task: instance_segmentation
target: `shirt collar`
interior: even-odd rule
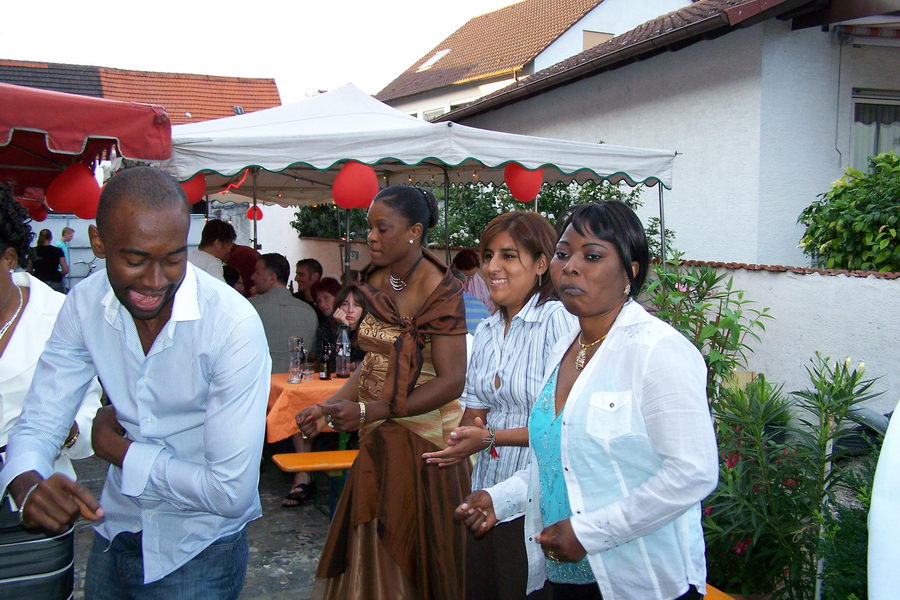
[[[201,315],[199,307],[197,278],[194,265],[188,262],[185,275],[174,297],[172,313],[169,322],[187,321],[200,319]],[[105,319],[110,325],[115,326],[117,315],[121,305],[107,279],[108,290],[101,301],[104,308]]]
[[[541,323],[541,310],[542,306],[537,305],[540,294],[535,292],[529,299],[518,313],[513,317],[512,321],[519,319],[528,322]],[[505,323],[502,310],[498,308],[492,316],[487,321],[489,327],[504,326]]]

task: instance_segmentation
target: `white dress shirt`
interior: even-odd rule
[[[224,282],[224,272],[223,268],[224,264],[220,259],[205,251],[198,249],[191,249],[188,254],[188,259],[190,263],[219,280]]]
[[[488,410],[486,424],[498,430],[503,430],[527,427],[532,406],[540,393],[548,358],[559,337],[566,335],[578,320],[557,300],[550,300],[538,306],[539,294],[534,294],[513,318],[507,331],[502,311],[498,311],[480,323],[475,333],[472,357],[466,376],[465,390],[461,399],[467,408]],[[527,465],[531,455],[527,447],[506,446],[497,449],[501,458],[493,459],[485,452],[478,452],[472,478],[472,490],[479,490],[505,480]],[[495,387],[495,378],[500,380],[500,388]]]
[[[110,542],[118,533],[143,531],[144,582],[156,581],[180,567],[218,538],[240,531],[249,521],[262,515],[257,488],[270,376],[270,361],[263,328],[256,311],[238,292],[190,265],[174,299],[171,317],[145,356],[133,318],[113,294],[105,272],[98,272],[74,288],[67,298],[38,366],[20,418],[9,439],[7,464],[0,475],[1,490],[18,474],[34,469],[45,477],[91,379],[98,374],[131,443],[121,468],[110,466],[101,498],[105,516],[95,529]]]
[[[587,555],[604,600],[670,600],[686,593],[690,584],[704,594],[706,573],[700,503],[716,486],[718,472],[716,443],[706,397],[706,367],[700,354],[685,337],[631,300],[623,307],[608,336],[575,381],[563,409],[560,454],[572,515],[570,522]],[[546,578],[544,557],[535,538],[542,530],[539,475],[533,458],[527,469],[487,490],[492,497],[498,520],[525,510],[525,540],[529,563],[528,592],[541,588]],[[577,325],[556,347],[548,363],[547,378],[580,331]]]
[[[42,281],[24,272],[17,272],[12,275],[14,284],[29,289],[29,298],[0,361],[0,446],[6,446],[9,435],[21,412],[23,401],[29,389],[40,356],[51,333],[54,324],[65,299],[64,295],[53,290]],[[74,420],[79,429],[79,436],[71,448],[62,448],[52,467],[52,471],[62,473],[74,479],[76,475],[70,460],[88,457],[92,454],[91,433],[93,419],[100,406],[101,389],[95,377],[88,387]]]

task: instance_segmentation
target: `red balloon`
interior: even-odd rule
[[[69,167],[52,181],[46,192],[46,201],[49,207],[56,212],[65,213],[75,213],[84,206],[96,206],[99,201],[100,188],[93,174],[86,165],[78,163]]]
[[[180,183],[180,185],[186,194],[189,204],[195,204],[201,200],[202,200],[206,193],[206,187],[205,174],[201,173],[198,173],[190,179]]]
[[[377,175],[372,167],[355,161],[350,161],[343,166],[337,175],[332,186],[332,193],[334,204],[344,209],[359,208],[368,208],[379,189]]]
[[[260,207],[251,205],[248,209],[246,215],[247,218],[252,221],[258,221],[263,219],[263,213]]]
[[[98,207],[100,196],[105,188],[105,184],[101,186],[97,195],[96,200],[88,200],[75,210],[75,215],[82,219],[90,220],[95,219]]]
[[[543,169],[539,168],[534,170],[530,170],[517,163],[508,163],[504,168],[504,178],[510,191],[514,198],[522,202],[532,202],[539,192],[543,181]]]

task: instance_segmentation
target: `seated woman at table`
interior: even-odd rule
[[[337,279],[330,277],[325,277],[316,282],[311,288],[310,292],[315,302],[320,314],[320,324],[325,323],[332,315],[336,306],[335,299],[341,288],[341,284]]]
[[[470,467],[466,460],[441,470],[425,464],[420,455],[446,447],[447,436],[458,425],[462,412],[458,400],[465,383],[466,325],[459,281],[422,245],[426,233],[437,221],[436,201],[430,192],[407,186],[391,186],[379,192],[368,211],[368,241],[373,259],[362,287],[368,312],[359,327],[359,344],[367,353],[361,365],[328,403],[304,410],[297,418],[304,435],[316,435],[326,422],[341,431],[360,430],[360,448],[334,515],[317,572],[317,592],[326,598],[428,598],[434,600],[463,600],[463,564],[466,530],[453,520],[453,509],[468,492]]]
[[[494,218],[480,235],[483,270],[493,302],[499,309],[477,327],[462,400],[466,406],[460,427],[451,433],[447,449],[422,456],[429,463],[443,467],[478,453],[472,477],[472,490],[484,489],[506,479],[525,467],[529,461],[527,421],[535,399],[539,394],[550,352],[559,337],[568,333],[577,321],[558,300],[549,275],[549,267],[556,240],[556,232],[546,219],[531,211],[513,211]],[[524,516],[519,514],[496,526],[483,539],[475,540],[470,534],[466,551],[466,599],[524,599],[528,567],[523,540]],[[550,597],[534,593],[529,598]]]
[[[566,309],[578,318],[578,324],[555,346],[542,390],[528,420],[531,460],[527,468],[497,485],[471,494],[455,513],[479,536],[513,513],[525,512],[525,542],[529,565],[527,591],[539,589],[547,579],[553,582],[554,598],[609,598],[643,600],[699,599],[705,588],[705,563],[700,501],[714,489],[718,473],[716,444],[706,398],[706,368],[701,355],[687,339],[670,326],[647,313],[636,301],[648,269],[648,250],[643,228],[633,211],[620,201],[578,206],[563,223],[550,268],[552,280]]]
[[[351,372],[360,363],[365,355],[365,351],[359,348],[358,341],[358,328],[365,315],[365,298],[359,287],[355,285],[350,285],[341,289],[335,297],[333,303],[335,307],[329,318],[318,328],[317,333],[319,348],[322,347],[323,342],[329,344],[331,348],[335,347],[340,326],[347,326],[351,345]]]

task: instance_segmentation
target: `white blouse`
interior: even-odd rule
[[[9,435],[21,411],[23,399],[30,387],[38,360],[51,333],[58,313],[66,297],[55,291],[38,279],[24,272],[17,272],[12,274],[14,284],[30,289],[29,300],[0,360],[0,446],[5,446]],[[89,387],[75,419],[79,429],[79,437],[71,448],[63,448],[53,467],[55,471],[65,474],[74,479],[76,475],[70,460],[84,458],[92,455],[91,436],[93,418],[101,405],[100,401],[101,389],[96,377]]]
[[[715,487],[718,475],[717,448],[706,398],[706,367],[700,354],[685,337],[632,301],[624,306],[603,344],[576,379],[563,408],[560,455],[572,513],[571,522],[575,534],[588,554],[588,559],[604,599],[669,600],[684,594],[691,584],[704,594],[706,573],[700,503]],[[525,510],[525,540],[529,563],[528,592],[540,588],[546,578],[544,557],[535,538],[542,530],[538,469],[533,458],[526,469],[487,490],[492,497],[497,519]],[[548,376],[580,331],[577,326],[561,338],[548,362]]]

